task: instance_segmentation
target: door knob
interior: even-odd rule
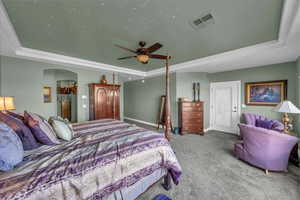
[[[237,106],[235,106],[234,105],[232,113],[233,112],[237,112]]]

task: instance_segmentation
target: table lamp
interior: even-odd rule
[[[4,112],[4,113],[8,110],[15,110],[14,97],[8,96],[4,96],[6,97],[0,97],[0,111]]]
[[[288,113],[299,114],[300,114],[300,110],[291,102],[286,100],[282,102],[275,107],[274,111],[284,113],[282,120],[282,121],[284,125],[284,133],[289,133],[289,124],[293,123],[292,122],[292,120],[288,115]]]

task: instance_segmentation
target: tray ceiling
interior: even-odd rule
[[[41,0],[3,0],[9,16],[19,38],[24,47],[65,55],[132,69],[147,71],[163,67],[162,61],[152,60],[146,65],[140,64],[135,59],[119,61],[115,58],[131,54],[114,47],[114,43],[134,49],[138,47],[138,41],[143,40],[150,44],[160,42],[165,46],[156,53],[165,54],[167,53],[173,57],[172,64],[180,63],[260,43],[277,39],[278,35],[282,5],[282,0],[245,0],[241,1],[235,0],[191,0],[187,1],[177,0],[87,0],[51,0],[47,1]],[[195,31],[188,22],[206,12],[211,12],[215,19],[215,23]]]

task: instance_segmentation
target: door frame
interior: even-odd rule
[[[208,129],[221,131],[226,132],[228,132],[228,130],[224,130],[218,129],[213,126],[213,110],[215,110],[211,108],[213,108],[214,101],[213,94],[213,87],[216,86],[221,86],[227,84],[237,84],[238,91],[237,94],[238,98],[237,105],[238,123],[240,123],[241,109],[241,101],[242,103],[241,94],[241,80],[236,80],[238,81],[233,81],[215,82],[211,82],[210,85],[210,128]],[[230,133],[233,133],[239,135],[239,130],[237,127],[237,132],[234,132],[230,131]]]

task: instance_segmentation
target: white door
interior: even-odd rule
[[[211,129],[223,131],[238,134],[238,126],[237,126],[240,121],[240,114],[241,110],[240,107],[241,101],[240,103],[241,95],[240,91],[241,89],[241,81],[231,81],[229,82],[221,82],[211,83],[210,97],[211,101],[210,110],[210,125]]]

